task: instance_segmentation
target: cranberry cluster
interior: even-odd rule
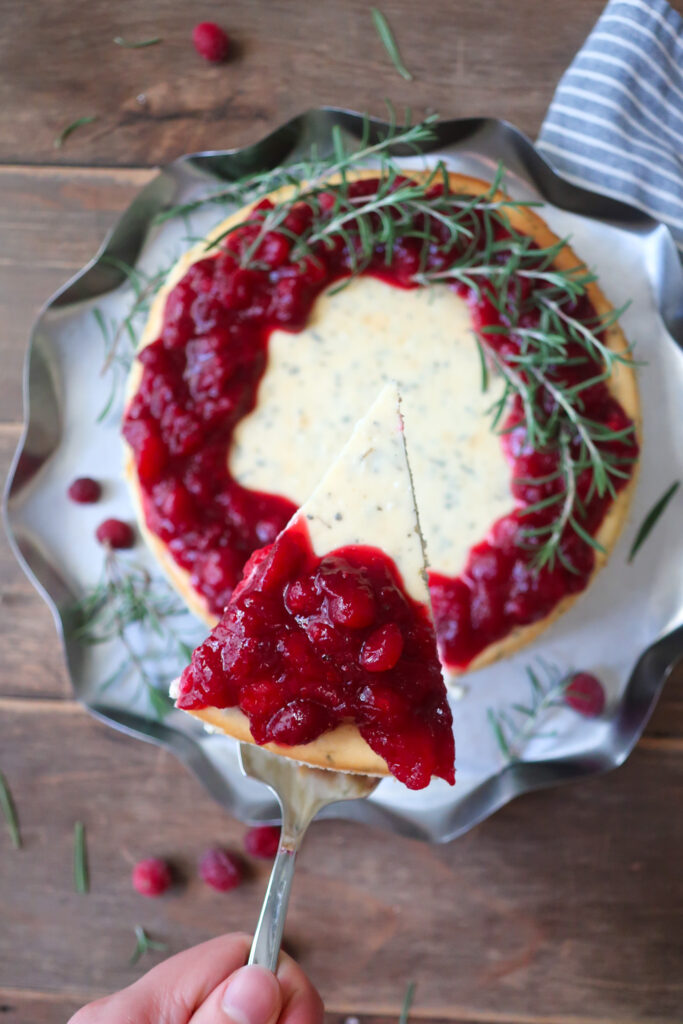
[[[382,756],[395,776],[411,788],[424,788],[434,774],[454,782],[452,720],[443,684],[433,631],[425,608],[406,595],[395,566],[380,550],[362,547],[342,548],[318,560],[311,547],[304,523],[300,521],[280,536],[272,547],[256,553],[220,622],[196,652],[181,679],[178,706],[186,709],[239,706],[249,720],[253,737],[258,743],[305,744],[345,721],[353,720],[372,749]]]

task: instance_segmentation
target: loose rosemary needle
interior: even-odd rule
[[[81,116],[64,127],[57,136],[54,141],[54,147],[58,149],[62,147],[69,136],[74,132],[81,127],[91,124],[97,119],[95,115]]]
[[[392,31],[386,18],[380,10],[376,8],[372,8],[371,12],[374,25],[379,36],[391,60],[399,74],[407,81],[412,81],[413,75],[408,71],[403,62]]]

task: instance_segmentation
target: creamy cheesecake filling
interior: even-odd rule
[[[259,384],[256,408],[237,425],[229,456],[230,473],[245,487],[259,491],[276,491],[299,505],[309,495],[338,452],[340,440],[349,436],[353,427],[388,380],[397,380],[402,396],[402,410],[410,442],[411,468],[431,567],[448,576],[461,572],[471,547],[483,538],[495,520],[511,511],[515,504],[510,491],[510,471],[499,438],[491,429],[492,392],[482,392],[480,360],[467,303],[446,286],[404,290],[367,275],[353,280],[337,294],[324,293],[315,302],[307,325],[295,335],[278,329],[270,335],[266,370]]]

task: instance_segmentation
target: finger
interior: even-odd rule
[[[244,934],[230,934],[207,942],[169,958],[151,970],[128,988],[84,1008],[72,1018],[70,1024],[120,1024],[124,1021],[133,1021],[137,1024],[187,1024],[195,1011],[221,982],[246,962],[251,938]]]
[[[277,1024],[322,1024],[324,1013],[323,1003],[317,991],[297,963],[285,954],[281,954],[276,976],[261,967],[253,966],[242,968],[215,989],[191,1019],[191,1024]]]
[[[324,1012],[323,1002],[317,990],[298,964],[286,954],[281,954],[277,972],[277,977],[283,993],[283,1006],[278,1024],[323,1024]]]
[[[279,982],[273,974],[265,968],[257,965],[250,965],[239,969],[213,991],[191,1019],[191,1024],[277,1024],[283,1004],[283,996]]]

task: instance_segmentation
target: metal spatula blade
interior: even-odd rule
[[[297,853],[308,826],[323,807],[337,802],[367,797],[378,786],[379,778],[309,767],[249,743],[239,743],[240,763],[244,774],[268,785],[278,799],[282,814],[282,827],[279,847],[257,925],[248,962],[264,966],[272,971],[276,969],[284,927]]]

